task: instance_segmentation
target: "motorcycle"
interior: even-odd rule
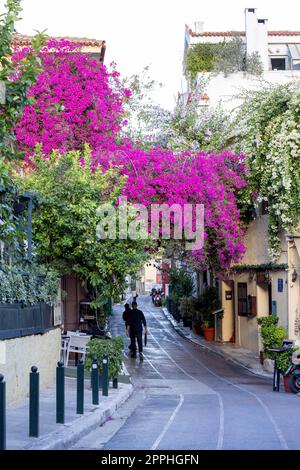
[[[154,296],[153,302],[156,307],[161,307],[162,305],[162,297],[160,293],[156,293]]]

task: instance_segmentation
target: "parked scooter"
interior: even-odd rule
[[[291,391],[291,392],[295,393],[299,393],[300,391],[300,348],[297,348],[297,349],[293,351],[292,358],[291,357],[292,363],[292,364],[287,370],[285,374],[286,375],[291,375],[288,384]]]

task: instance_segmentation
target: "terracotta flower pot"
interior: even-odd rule
[[[283,375],[283,379],[284,387],[286,393],[292,393],[292,391],[290,389],[289,384],[289,380],[291,376],[291,374],[287,374],[289,375]]]
[[[204,333],[204,336],[205,340],[209,341],[213,341],[214,339],[214,328],[212,327],[210,328],[205,328],[203,329]]]

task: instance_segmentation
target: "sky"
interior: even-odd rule
[[[150,66],[151,78],[164,84],[163,88],[154,93],[154,99],[163,106],[170,109],[174,106],[175,98],[182,87],[181,78],[185,23],[192,27],[196,21],[204,21],[204,30],[244,30],[244,8],[257,8],[258,17],[268,18],[268,29],[291,30],[300,30],[300,0],[289,0],[285,3],[272,0],[130,0],[23,0],[22,20],[17,25],[18,32],[25,34],[33,34],[37,30],[47,30],[47,34],[55,36],[82,36],[106,40],[107,44],[105,59],[106,66],[113,61],[117,63],[117,67],[123,76],[140,73],[145,66]],[[0,0],[0,14],[3,10],[4,0]]]

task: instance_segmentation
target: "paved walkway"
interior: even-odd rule
[[[166,308],[163,308],[164,315],[168,319],[175,329],[180,335],[201,346],[220,355],[226,359],[231,361],[245,368],[255,374],[267,377],[271,377],[272,373],[266,371],[260,363],[259,358],[256,354],[251,351],[231,343],[209,342],[202,337],[194,333],[190,328],[182,326],[181,324],[176,321]]]
[[[65,424],[56,424],[56,392],[55,385],[41,391],[40,396],[40,438],[29,437],[29,400],[27,399],[8,406],[6,418],[7,426],[7,450],[28,449],[34,450],[43,449],[66,449],[73,445],[83,436],[102,425],[111,418],[112,414],[128,399],[132,392],[132,384],[119,383],[119,389],[113,389],[110,383],[109,393],[109,397],[103,397],[101,389],[99,392],[99,406],[92,405],[92,393],[90,387],[90,380],[85,380],[85,400],[84,415],[76,415],[76,379],[67,377],[65,381]]]
[[[282,381],[279,393],[272,391],[272,378],[254,374],[228,357],[221,357],[220,353],[197,344],[178,334],[161,309],[153,306],[148,296],[138,298],[139,307],[144,311],[148,326],[148,341],[144,351],[144,361],[127,356],[125,363],[134,386],[134,394],[128,400],[101,429],[97,429],[77,442],[76,449],[86,449],[121,450],[150,449],[154,450],[191,449],[233,450],[300,449],[300,419],[299,396],[284,392]],[[124,323],[122,319],[123,306],[115,306],[111,325],[113,334],[124,334]],[[126,338],[126,352],[129,342]],[[209,347],[216,346],[208,343]]]

